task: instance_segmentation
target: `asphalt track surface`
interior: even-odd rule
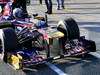
[[[93,55],[88,55],[83,58],[77,57],[70,57],[62,59],[61,59],[51,62],[41,65],[39,65],[35,67],[31,67],[30,69],[18,70],[17,71],[12,69],[11,67],[4,63],[5,62],[0,61],[0,75],[100,75],[100,43],[100,11],[100,1],[98,0],[65,0],[65,5],[66,9],[64,10],[56,10],[57,6],[56,5],[56,0],[52,0],[53,2],[53,13],[52,15],[48,15],[48,21],[49,25],[57,25],[58,21],[61,19],[62,19],[67,16],[70,17],[74,18],[78,23],[80,30],[82,36],[85,35],[87,39],[95,40],[97,48],[97,52],[92,54]],[[43,1],[43,5],[40,5],[38,1],[39,0],[31,0],[31,5],[27,7],[28,9],[29,14],[35,13],[39,13],[39,14],[44,16],[45,15],[44,13],[46,10],[46,8]],[[57,46],[56,48],[53,49],[57,49]]]

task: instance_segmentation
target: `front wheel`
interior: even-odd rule
[[[59,22],[57,28],[57,29],[63,33],[64,33],[64,37],[63,37],[59,39],[60,43],[60,45],[61,43],[64,51],[64,48],[65,42],[75,38],[79,38],[80,37],[80,33],[78,25],[76,21],[72,18],[66,18],[60,21]]]

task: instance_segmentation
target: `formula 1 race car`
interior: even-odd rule
[[[2,56],[3,61],[9,64],[15,68],[16,69],[20,69],[24,67],[27,67],[36,65],[44,63],[49,61],[52,60],[63,58],[69,56],[74,56],[83,55],[90,52],[94,52],[96,51],[96,47],[95,42],[91,40],[87,40],[83,37],[80,36],[80,32],[78,26],[76,22],[73,18],[66,18],[63,20],[59,21],[58,25],[54,27],[50,26],[48,26],[47,21],[46,23],[45,18],[37,17],[39,16],[35,15],[35,18],[32,23],[31,21],[30,23],[29,18],[18,19],[18,17],[16,20],[16,14],[15,16],[13,15],[14,18],[9,20],[7,19],[5,20],[1,19],[0,24],[0,53],[3,57]],[[58,49],[58,52],[60,52],[57,56],[51,56],[52,53],[50,47],[53,43],[53,41],[56,37],[57,38],[59,42],[59,45],[62,49],[59,51]],[[17,12],[17,17],[19,16]],[[28,21],[25,20],[28,19]],[[19,10],[18,7],[17,9]],[[19,18],[21,18],[20,16]]]
[[[74,24],[68,23],[69,19],[66,19],[66,22],[60,23],[60,26],[59,26],[59,24],[57,28],[52,28],[48,27],[47,29],[37,29],[25,27],[20,31],[16,30],[16,24],[14,28],[12,24],[11,26],[9,23],[9,26],[2,28],[1,26],[0,33],[1,50],[1,54],[4,54],[3,60],[11,65],[16,69],[21,69],[19,68],[27,67],[33,65],[41,64],[46,62],[50,60],[57,59],[68,56],[74,56],[83,55],[90,52],[95,52],[96,50],[95,42],[90,40],[86,40],[86,39],[82,37],[81,38],[79,34],[75,33],[77,29],[76,30],[72,29],[66,27],[71,24],[75,28],[77,27],[76,24]],[[51,55],[50,50],[51,40],[52,42],[53,38],[59,38],[59,44],[62,45],[62,50],[60,55],[56,57],[49,56]],[[60,28],[61,25],[62,26],[64,26],[64,24],[67,29]],[[70,17],[71,21],[75,21],[71,18]],[[6,24],[3,23],[5,26],[7,23]],[[24,26],[26,26],[25,24],[24,22]],[[19,25],[21,25],[20,23]]]

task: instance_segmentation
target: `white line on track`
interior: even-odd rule
[[[54,71],[59,75],[69,75],[71,74],[67,74],[65,73],[56,66],[48,62],[45,64],[47,65]]]
[[[98,59],[100,59],[100,54],[99,54],[96,52],[90,52],[89,54],[97,58]]]
[[[81,25],[78,27],[100,27],[100,25]]]

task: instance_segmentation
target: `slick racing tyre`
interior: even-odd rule
[[[80,37],[80,32],[78,26],[76,22],[73,18],[66,18],[60,21],[59,22],[57,28],[58,30],[64,33],[64,37],[63,37],[59,39],[59,43],[62,44],[62,47],[64,51],[64,46],[66,41],[71,40],[71,39]]]
[[[68,38],[69,40],[75,38],[80,37],[80,32],[78,26],[76,22],[73,18],[66,18],[63,20],[59,21],[57,28],[59,31],[63,32],[67,40]]]
[[[17,37],[15,33],[14,29],[13,29],[9,27],[1,29],[0,30],[0,54],[5,54],[10,51],[12,50],[16,50],[18,47],[17,46],[18,42]]]

